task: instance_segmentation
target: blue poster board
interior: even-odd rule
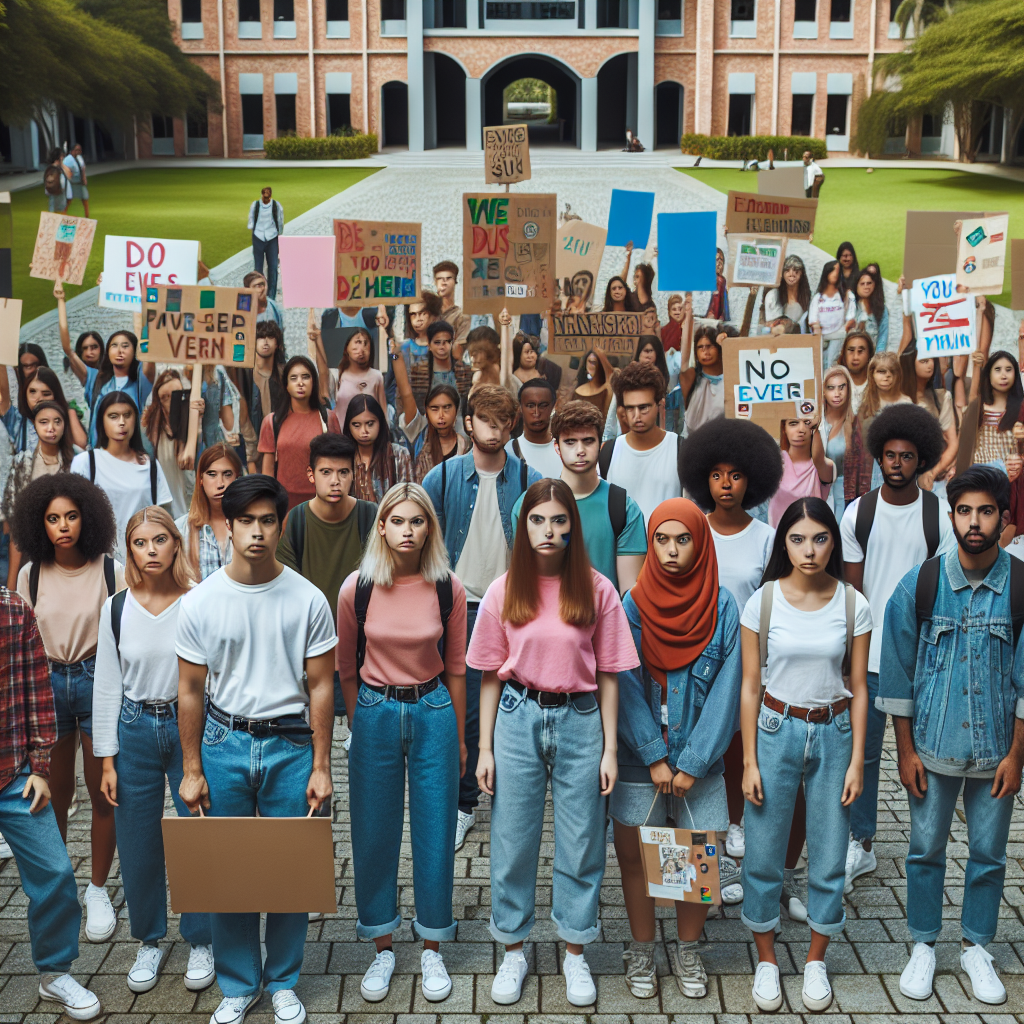
[[[714,211],[664,213],[658,214],[658,267],[657,287],[659,291],[713,291],[717,284],[716,272],[717,216]]]
[[[634,249],[645,249],[648,244],[653,216],[655,193],[613,189],[611,198],[606,245],[623,246],[632,241]]]

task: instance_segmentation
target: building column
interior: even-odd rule
[[[580,146],[581,150],[593,152],[597,150],[597,77],[581,78],[581,123]]]
[[[467,151],[478,152],[482,151],[482,84],[481,80],[467,77],[465,81],[465,101],[466,145]]]
[[[712,135],[714,46],[714,0],[697,0],[696,29],[695,94],[694,107],[694,133]]]
[[[466,27],[468,32],[478,30],[482,27],[479,20],[480,8],[478,3],[473,0],[467,0],[466,7],[466,15],[467,23]]]
[[[591,31],[597,29],[597,4],[598,0],[581,0],[585,3],[584,12],[585,21],[584,26],[584,31]]]
[[[652,151],[655,147],[654,128],[654,81],[655,3],[641,3],[639,7],[638,22],[639,33],[636,89],[637,89],[637,115],[636,134],[647,148]]]
[[[423,33],[423,9],[422,0],[406,0],[407,52],[408,130],[409,152],[423,152],[425,144],[424,60]]]

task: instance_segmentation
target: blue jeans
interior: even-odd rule
[[[459,785],[458,810],[468,814],[473,812],[478,803],[480,791],[476,781],[476,771],[479,753],[479,707],[482,673],[466,664],[466,705],[464,729],[464,741],[467,748],[467,757],[466,768]],[[472,636],[479,605],[475,603],[467,603],[467,649]]]
[[[812,723],[761,706],[758,722],[757,755],[763,791],[762,807],[745,802],[746,855],[741,863],[744,901],[741,919],[754,932],[772,932],[779,921],[785,859],[798,787],[803,780],[809,816],[813,810],[813,826],[807,829],[808,863],[808,924],[817,933],[828,936],[840,933],[845,925],[843,894],[849,830],[849,809],[842,806],[841,797],[852,754],[852,735],[849,709],[827,723]]]
[[[600,795],[600,765],[603,749],[603,730],[595,694],[579,693],[563,707],[543,708],[506,684],[500,701],[494,730],[495,794],[492,805],[490,862],[492,912],[489,930],[496,941],[508,944],[525,940],[534,925],[536,885],[547,785],[550,777],[553,799],[555,844],[551,916],[563,941],[580,944],[593,942],[599,934],[599,895],[605,868],[606,799]]]
[[[240,730],[231,730],[207,717],[202,746],[203,769],[209,787],[212,816],[252,817],[258,807],[261,817],[303,817],[309,811],[305,793],[313,763],[311,737],[254,737]],[[259,913],[236,914],[216,913],[210,915],[217,979],[224,996],[240,996],[256,993],[262,984],[268,993],[295,988],[301,968],[308,923],[307,913],[266,914],[266,960],[261,969],[260,918]],[[296,867],[301,869],[301,851],[296,851]]]
[[[91,728],[95,655],[78,662],[66,664],[49,661],[53,693],[58,739],[78,729],[91,738],[92,734]]]
[[[28,899],[28,920],[33,963],[40,973],[65,974],[79,954],[79,932],[82,914],[74,873],[51,805],[33,815],[29,811],[31,800],[21,796],[30,772],[27,764],[0,793],[0,831],[11,847],[25,893]]]
[[[967,819],[969,852],[965,878],[961,918],[962,935],[968,940],[986,946],[995,936],[1006,867],[1006,850],[1014,801],[1013,796],[997,799],[991,796],[992,779],[942,775],[927,771],[927,791],[921,800],[909,795],[911,833],[906,865],[907,887],[907,926],[916,942],[934,942],[941,932],[947,840],[957,798],[962,786],[965,815]]]
[[[141,703],[124,698],[118,732],[119,752],[116,757],[118,806],[114,810],[121,871],[129,913],[131,935],[142,943],[154,945],[167,934],[166,877],[161,820],[163,816],[165,783],[169,783],[171,794],[179,817],[188,817],[190,812],[178,794],[183,772],[175,705],[146,710]],[[193,945],[208,945],[212,942],[208,913],[186,913],[181,915],[179,926],[182,937]]]
[[[391,934],[402,923],[398,907],[398,872],[403,832],[406,774],[408,764],[409,806],[416,914],[412,929],[418,938],[436,941],[454,940],[457,927],[452,914],[455,833],[459,779],[459,745],[455,712],[449,693],[442,684],[415,704],[384,697],[383,691],[362,684],[359,689],[349,755],[349,790],[358,938],[373,939]]]
[[[277,235],[272,239],[266,241],[258,239],[253,233],[252,242],[254,269],[260,273],[264,273],[264,259],[266,263],[265,275],[267,282],[267,296],[275,299],[277,294],[279,239]]]
[[[850,831],[853,838],[861,841],[874,839],[877,828],[877,813],[880,765],[887,715],[875,707],[875,700],[878,695],[879,685],[879,673],[867,672],[868,710],[865,751],[863,791],[850,807]]]

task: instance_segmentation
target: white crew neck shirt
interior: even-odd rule
[[[497,493],[497,478],[501,472],[485,472],[477,469],[478,483],[476,499],[467,536],[459,559],[454,571],[465,588],[467,601],[479,603],[494,580],[507,571],[510,553],[502,524]]]
[[[555,449],[553,439],[544,444],[537,444],[528,440],[523,435],[508,442],[505,448],[506,452],[511,455],[516,455],[513,444],[517,443],[527,465],[539,472],[542,477],[556,479],[560,478],[563,465],[559,456]]]
[[[729,535],[720,534],[711,528],[718,566],[719,584],[730,592],[741,610],[759,584],[770,557],[776,533],[775,528],[757,519],[753,519],[740,533]]]
[[[643,452],[630,447],[625,434],[615,439],[615,444],[606,479],[624,488],[641,509],[646,525],[657,506],[663,501],[681,496],[677,461],[678,435],[667,431],[658,446]]]

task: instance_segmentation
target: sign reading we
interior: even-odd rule
[[[335,286],[334,303],[338,306],[376,306],[389,299],[391,303],[408,304],[420,300],[420,264],[422,245],[422,231],[420,223],[400,223],[335,219],[334,223],[335,255]]]

